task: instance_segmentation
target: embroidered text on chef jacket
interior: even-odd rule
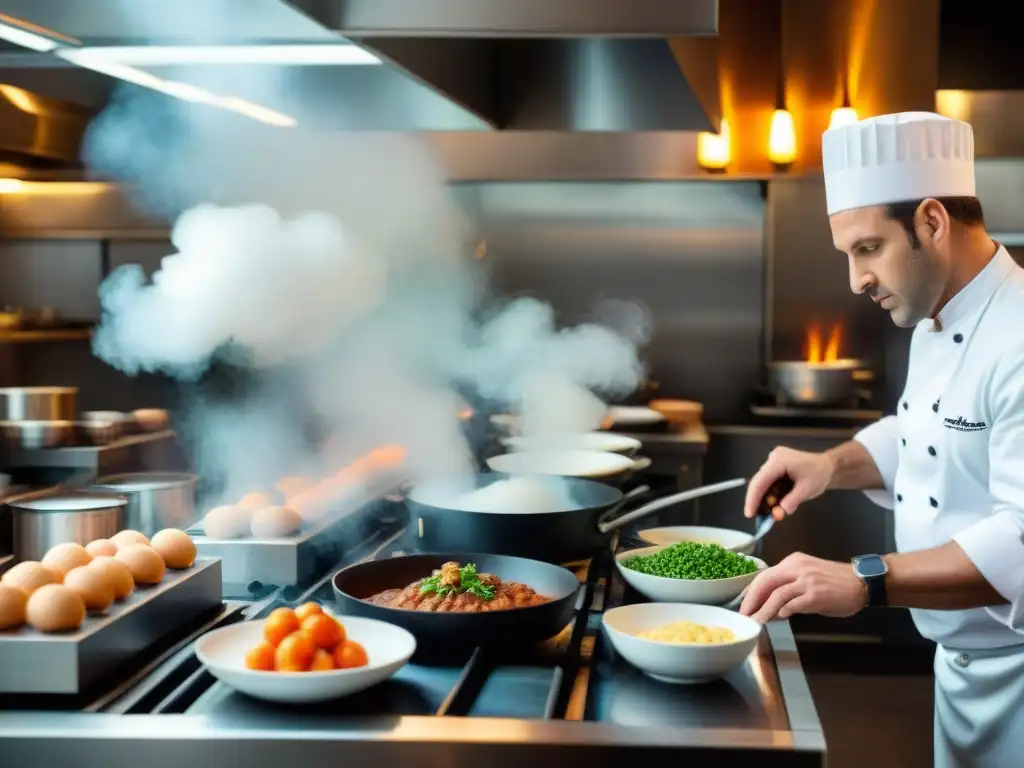
[[[887,417],[857,433],[856,438],[869,451],[884,480],[886,491],[868,492],[876,502],[895,509],[896,544],[900,552],[934,548],[955,540],[991,585],[1008,601],[1010,605],[957,611],[911,610],[920,633],[941,645],[963,649],[999,648],[1024,643],[1024,273],[1001,246],[992,261],[941,310],[936,322],[926,318],[913,332],[906,386],[895,416]]]

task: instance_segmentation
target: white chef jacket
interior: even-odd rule
[[[957,611],[911,610],[921,635],[943,646],[961,650],[1003,648],[1024,643],[1024,272],[1001,245],[991,262],[940,311],[937,324],[928,318],[913,330],[907,382],[895,416],[886,417],[854,436],[871,454],[884,480],[885,491],[868,492],[875,501],[895,510],[896,545],[899,552],[934,548],[955,540],[994,589],[1008,601],[1008,605]]]

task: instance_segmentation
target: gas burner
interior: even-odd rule
[[[785,398],[766,388],[761,388],[755,392],[750,406],[751,414],[762,419],[808,422],[830,422],[869,423],[882,418],[884,414],[881,410],[869,407],[867,399],[858,396],[850,402],[826,406],[813,406],[788,403]]]

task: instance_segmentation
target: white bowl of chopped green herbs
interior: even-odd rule
[[[671,683],[699,683],[721,678],[742,665],[756,646],[761,633],[761,624],[736,612],[715,606],[671,603],[641,603],[613,608],[603,614],[602,621],[606,636],[618,655],[647,675],[659,681]],[[680,622],[730,630],[733,638],[727,642],[687,642],[654,640],[639,636],[643,632],[680,624]]]
[[[693,541],[703,543],[715,543],[730,551],[751,555],[756,547],[754,536],[750,533],[739,530],[705,526],[669,526],[639,530],[638,535],[643,541],[655,546],[667,546],[683,541]]]
[[[717,544],[685,541],[668,546],[656,546],[622,552],[615,557],[618,570],[627,583],[647,598],[658,602],[689,603],[708,605],[722,605],[736,599],[767,564],[758,558],[730,551]]]

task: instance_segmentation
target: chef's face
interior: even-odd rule
[[[949,259],[944,246],[948,242],[949,220],[944,208],[934,200],[927,200],[918,208],[914,224],[916,239],[911,237],[900,221],[888,217],[886,207],[880,205],[840,212],[831,216],[830,221],[835,248],[848,255],[850,287],[855,294],[865,293],[888,312],[896,326],[911,327],[931,315],[939,301],[949,276]]]

